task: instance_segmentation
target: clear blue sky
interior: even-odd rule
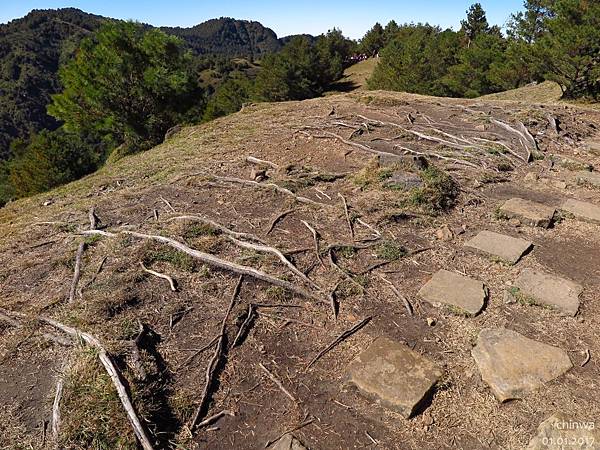
[[[280,36],[302,33],[319,34],[335,26],[341,28],[345,35],[358,39],[377,21],[385,25],[392,18],[399,23],[410,22],[427,22],[445,27],[457,28],[468,6],[476,0],[454,1],[432,0],[428,1],[410,0],[332,0],[328,1],[306,0],[264,0],[260,1],[242,0],[99,0],[0,0],[0,22],[4,23],[27,14],[30,10],[67,7],[75,7],[91,13],[122,19],[133,19],[159,26],[191,26],[209,19],[223,16],[255,20],[272,29]],[[490,23],[503,26],[511,13],[521,9],[523,0],[482,0],[482,5],[487,12]]]

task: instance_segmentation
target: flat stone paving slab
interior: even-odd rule
[[[514,287],[518,288],[517,298],[523,296],[525,301],[530,301],[535,304],[550,307],[571,316],[575,316],[579,308],[579,297],[583,290],[581,285],[573,281],[550,274],[530,269],[524,269],[513,284]]]
[[[407,418],[411,417],[427,397],[442,375],[442,371],[437,365],[405,345],[387,338],[379,337],[347,367],[347,382],[356,386],[362,394],[373,399],[381,405],[398,412]]]
[[[552,207],[543,204],[520,198],[513,198],[506,201],[500,208],[500,212],[507,217],[519,219],[523,224],[538,227],[548,228],[552,222],[556,210]]]
[[[585,418],[585,412],[582,412],[581,418],[570,417],[562,413],[556,413],[540,424],[538,428],[538,433],[529,443],[527,450],[600,450],[600,429],[598,426],[597,421],[591,418]]]
[[[600,187],[600,172],[579,171],[575,176],[577,181],[581,183],[588,184],[596,187]]]
[[[442,304],[458,308],[463,311],[471,315],[476,315],[482,310],[487,294],[483,282],[449,271],[442,269],[433,275],[432,279],[420,289],[419,294],[422,298],[435,306]]]
[[[572,199],[563,202],[562,209],[574,215],[578,219],[594,223],[600,223],[600,206],[590,203]]]
[[[522,398],[530,392],[539,389],[543,384],[560,376],[572,368],[572,364],[567,354],[564,350],[530,339],[514,331],[502,328],[496,329],[484,329],[479,333],[477,344],[472,350],[472,355],[480,371],[483,381],[487,383],[498,400],[502,402],[509,400]]]
[[[279,439],[271,448],[273,450],[308,450],[299,440],[295,438],[292,434],[288,433]]]
[[[489,231],[481,231],[479,234],[463,245],[467,247],[474,249],[493,256],[502,260],[510,264],[516,264],[520,259],[533,245],[530,241],[501,234]]]

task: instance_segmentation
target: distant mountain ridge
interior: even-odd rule
[[[24,17],[0,25],[0,162],[8,157],[10,142],[17,137],[25,137],[44,128],[52,129],[58,126],[57,122],[45,113],[52,94],[57,93],[60,88],[57,74],[59,66],[73,54],[82,38],[96,29],[105,21],[113,19],[87,13],[75,8],[33,10]],[[185,41],[193,52],[199,55],[217,54],[232,57],[258,58],[266,54],[278,51],[284,44],[273,31],[258,22],[225,18],[209,20],[191,28],[171,27],[160,27],[165,33],[176,35]]]

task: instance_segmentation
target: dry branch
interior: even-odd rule
[[[305,282],[314,288],[320,291],[321,289],[316,283],[311,280],[302,272],[295,267],[286,257],[281,251],[276,248],[264,245],[253,244],[251,243],[238,240],[232,237],[228,237],[228,240],[240,247],[260,252],[273,254],[287,267],[297,276]]]
[[[140,265],[143,270],[148,273],[162,279],[167,280],[170,286],[171,291],[172,291],[176,292],[177,290],[175,282],[172,277],[169,276],[153,270],[147,268],[143,263],[144,262],[140,262]]]
[[[282,212],[275,217],[274,218],[271,222],[269,227],[265,235],[269,235],[273,230],[276,224],[282,219],[289,214],[295,211],[296,210],[292,208]]]
[[[93,205],[88,212],[88,216],[90,223],[90,229],[92,230],[96,229],[98,224],[99,220],[96,214],[95,213],[95,208]]]
[[[297,403],[297,401],[295,397],[284,387],[280,380],[277,379],[274,374],[267,369],[262,363],[259,363],[259,366],[265,373],[277,386],[284,394],[294,402]]]
[[[10,325],[16,328],[21,328],[22,324],[17,320],[15,320],[13,316],[17,316],[22,319],[23,318],[27,318],[23,315],[19,315],[16,313],[10,312],[0,307],[0,319],[6,322]],[[63,337],[53,333],[47,333],[45,332],[41,335],[46,339],[64,346],[70,346],[74,343],[69,339]]]
[[[268,166],[274,169],[279,169],[279,165],[267,160],[262,160],[252,156],[246,156],[246,161],[253,164],[264,165]]]
[[[384,282],[390,286],[390,288],[394,293],[403,303],[409,315],[412,316],[414,315],[412,306],[408,300],[404,297],[391,281],[387,280],[386,278],[379,274],[379,278]]]
[[[288,430],[281,434],[276,438],[267,442],[264,447],[267,448],[278,441],[284,436],[288,434],[298,430],[310,424],[314,421],[314,419],[310,419],[305,421],[299,425],[293,428]]]
[[[223,319],[221,325],[220,333],[217,341],[217,345],[214,353],[206,369],[205,384],[201,397],[200,402],[190,423],[189,429],[194,432],[201,418],[208,400],[208,395],[213,382],[213,378],[214,376],[223,351],[223,345],[225,337],[226,323],[232,310],[240,290],[243,279],[243,275],[240,275],[233,292],[229,306]]]
[[[232,344],[232,347],[236,347],[241,341],[242,337],[247,330],[254,316],[254,304],[249,304],[246,318],[239,328],[237,335],[236,335]]]
[[[176,211],[168,200],[167,201],[164,197],[160,196],[159,198],[164,202],[171,212],[175,213]]]
[[[81,242],[78,247],[76,255],[74,273],[69,294],[69,303],[74,303],[75,297],[77,290],[77,286],[79,282],[81,274],[81,262],[86,245],[85,242]]]
[[[155,235],[151,235],[125,230],[121,230],[117,233],[128,235],[142,239],[153,240],[167,245],[188,255],[193,257],[206,264],[225,270],[231,271],[240,275],[246,275],[267,283],[280,287],[298,295],[321,302],[328,303],[317,294],[308,291],[291,283],[251,267],[242,265],[224,260],[214,255],[195,250],[176,240],[167,237]],[[82,231],[83,234],[97,234],[109,237],[115,237],[116,233],[97,230]]]
[[[211,416],[200,422],[196,425],[196,428],[198,428],[206,426],[214,422],[220,418],[226,415],[228,416],[235,417],[235,415],[232,411],[226,410],[224,410],[220,412]]]
[[[273,189],[280,193],[293,197],[299,202],[309,204],[320,206],[329,206],[305,197],[296,195],[295,193],[274,183],[260,183],[255,181],[242,179],[233,177],[212,176],[211,178],[217,181],[230,183],[239,184],[250,186],[262,189]]]
[[[64,382],[64,376],[61,374],[57,380],[56,389],[52,410],[51,427],[54,442],[58,443],[60,428],[61,419],[60,412],[60,404],[62,397]]]
[[[326,347],[322,350],[309,362],[305,368],[305,371],[309,369],[313,365],[323,356],[340,343],[361,329],[368,324],[372,317],[367,317],[354,325],[349,329],[345,331],[336,338]]]

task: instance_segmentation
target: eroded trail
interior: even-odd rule
[[[589,425],[600,413],[597,327],[600,277],[600,176],[599,114],[574,107],[441,99],[370,91],[288,104],[251,105],[238,114],[198,127],[187,128],[157,148],[116,163],[87,178],[44,195],[12,204],[0,211],[0,357],[0,443],[77,449],[98,446],[133,448],[147,438],[146,448],[285,448],[293,443],[315,449],[382,448],[525,448],[541,448],[543,438],[557,433],[556,421]],[[592,440],[594,431],[586,427],[565,436]],[[117,396],[118,379],[126,389]]]

